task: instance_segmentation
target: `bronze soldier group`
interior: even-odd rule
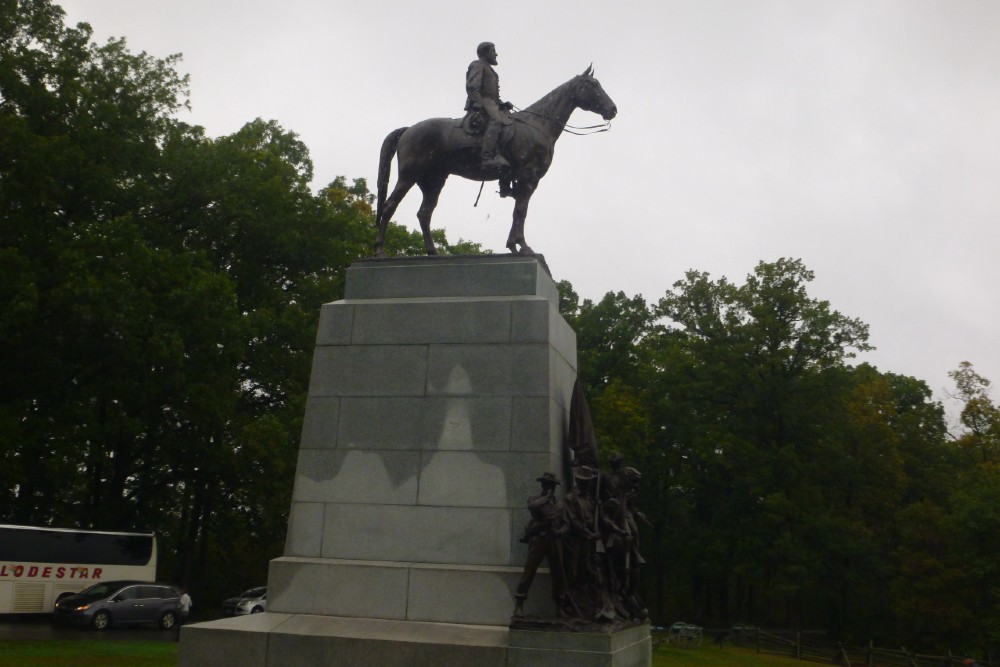
[[[644,518],[635,506],[641,475],[638,470],[624,465],[624,457],[619,454],[612,458],[610,471],[602,472],[596,466],[581,464],[573,468],[573,486],[562,501],[556,496],[556,487],[560,484],[553,473],[546,473],[538,479],[542,487],[542,493],[529,499],[528,503],[531,519],[521,541],[529,544],[529,554],[515,597],[515,618],[523,616],[524,603],[538,567],[547,558],[552,580],[552,591],[558,617],[586,622],[612,622],[646,619],[647,613],[638,592],[639,570],[644,561],[639,553],[639,533],[636,519]]]

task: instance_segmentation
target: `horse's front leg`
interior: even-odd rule
[[[512,225],[506,245],[512,254],[529,255],[535,255],[534,251],[527,245],[524,236],[524,224],[530,199],[537,185],[537,181],[517,181],[513,190],[515,202]]]

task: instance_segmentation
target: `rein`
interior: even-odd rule
[[[579,136],[585,136],[610,131],[611,121],[609,120],[602,124],[580,127],[570,125],[566,123],[561,123],[563,132]],[[559,123],[558,119],[533,111],[526,109],[522,109],[512,104],[513,109],[518,112],[534,115],[547,120]],[[512,116],[512,120],[523,123],[527,123],[523,120]],[[577,132],[573,130],[585,130],[582,132]]]
[[[561,131],[578,136],[587,136],[599,133],[610,131],[611,121],[609,120],[601,124],[581,127],[574,126],[558,121],[558,119],[547,116],[538,112],[520,108],[515,105],[511,104],[511,106],[514,111],[537,116],[543,119],[555,122],[562,125]],[[486,181],[482,181],[476,198],[473,207],[477,207]],[[512,120],[524,124],[528,122],[515,116],[510,116]],[[573,130],[583,130],[583,132],[578,132]]]

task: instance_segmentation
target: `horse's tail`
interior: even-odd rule
[[[385,139],[381,147],[377,180],[377,204],[375,221],[377,226],[381,224],[382,213],[387,196],[388,185],[392,160],[396,152],[399,140],[408,127],[402,127],[391,132]]]

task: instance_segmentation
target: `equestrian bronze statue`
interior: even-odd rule
[[[463,119],[434,118],[395,130],[386,137],[381,148],[377,185],[377,195],[375,256],[385,256],[384,244],[387,227],[400,202],[415,184],[421,189],[423,200],[417,214],[428,255],[437,255],[430,233],[431,217],[445,182],[452,174],[476,181],[510,180],[510,192],[515,201],[512,226],[506,244],[512,254],[534,255],[524,238],[524,223],[530,198],[550,166],[555,143],[560,136],[572,112],[578,108],[600,114],[606,122],[616,117],[617,108],[588,67],[586,71],[564,83],[524,110],[514,113],[503,111],[511,121],[509,125],[501,123],[495,152],[502,160],[483,159],[483,141],[484,119],[473,111]],[[398,175],[394,190],[387,196],[392,156],[398,157]]]

